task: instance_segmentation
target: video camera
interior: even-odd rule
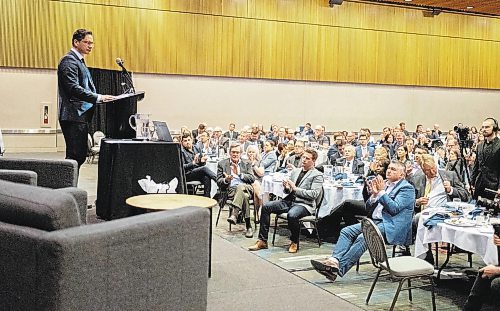
[[[457,134],[460,140],[460,141],[464,141],[468,140],[469,132],[470,131],[469,127],[465,126],[461,123],[457,123],[459,124],[453,127],[454,130]]]
[[[500,211],[500,199],[496,198],[497,199],[493,200],[479,196],[477,200],[477,205],[484,207],[488,210],[494,215],[498,215]]]

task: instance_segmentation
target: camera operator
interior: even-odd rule
[[[496,191],[498,195],[500,191],[500,140],[497,135],[499,129],[497,120],[491,118],[487,118],[482,122],[481,132],[484,136],[485,140],[477,145],[477,153],[471,175],[471,184],[474,190],[473,195],[476,200],[479,196],[494,200],[495,196],[495,193],[484,190],[489,189]]]
[[[494,303],[500,306],[500,266],[488,265],[480,269],[466,302],[462,310],[465,311],[480,310],[483,304],[489,296],[495,299]],[[495,233],[493,240],[494,244],[498,247],[500,247],[500,237]]]

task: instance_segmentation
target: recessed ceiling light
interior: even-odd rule
[[[412,2],[414,0],[405,0],[405,2]]]
[[[465,8],[469,9],[473,9],[475,7],[471,6],[468,6]]]

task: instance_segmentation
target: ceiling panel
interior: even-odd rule
[[[445,0],[441,1],[431,0],[414,0],[410,1],[400,0],[371,0],[371,1],[387,3],[403,4],[412,6],[451,10],[484,14],[495,15],[500,16],[500,0],[487,0],[489,1],[481,0]],[[473,8],[466,8],[471,7]]]

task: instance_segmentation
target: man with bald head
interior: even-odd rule
[[[323,134],[323,129],[321,125],[317,125],[314,130],[314,135],[310,136],[309,139],[310,142],[315,142],[319,144],[321,146],[325,144],[328,144],[329,142],[328,138]]]

